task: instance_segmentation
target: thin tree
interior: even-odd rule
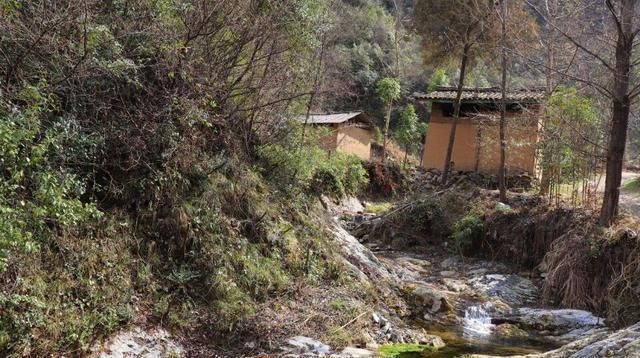
[[[609,99],[612,105],[606,160],[606,174],[604,196],[600,214],[600,224],[610,227],[618,213],[620,190],[631,103],[640,95],[640,85],[637,76],[633,76],[634,69],[640,65],[640,60],[633,60],[634,48],[640,45],[636,40],[640,31],[640,14],[638,14],[637,0],[607,0],[597,4],[591,1],[582,0],[580,4],[583,10],[574,15],[573,21],[556,21],[545,14],[536,1],[527,0],[530,6],[552,26],[560,34],[568,40],[583,57],[592,59],[595,65],[609,75],[599,78],[589,78],[582,72],[575,74],[564,73],[565,77],[587,84]],[[575,30],[586,27],[604,27],[599,33],[593,30],[587,33]],[[609,37],[608,28],[613,28],[615,46],[607,47]],[[603,35],[598,41],[594,41],[594,36]],[[582,26],[575,26],[575,22],[582,22]],[[601,19],[608,19],[610,22],[602,22]]]
[[[459,61],[459,75],[452,121],[445,159],[443,164],[442,185],[446,185],[448,180],[457,126],[459,121],[462,98],[467,70],[473,58],[480,54],[473,52],[477,44],[491,37],[494,31],[493,1],[485,0],[419,0],[416,6],[416,26],[422,33],[425,40],[425,54],[429,57],[438,58],[446,62],[458,57]]]
[[[386,152],[388,137],[391,113],[393,102],[399,99],[401,94],[399,81],[394,78],[386,77],[377,82],[376,91],[383,105],[386,106],[385,122],[383,134],[383,144],[382,161],[385,162],[386,158]]]
[[[505,153],[506,141],[505,137],[506,105],[507,68],[506,40],[507,34],[507,21],[506,0],[502,0],[500,5],[501,21],[501,67],[502,72],[501,77],[501,99],[499,129],[500,153],[500,163],[498,176],[499,188],[499,195],[500,201],[504,203],[507,201],[506,190],[506,167],[505,169],[506,161]]]

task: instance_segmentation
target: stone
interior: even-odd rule
[[[531,280],[512,274],[488,274],[486,275],[473,277],[468,281],[471,286],[488,297],[496,296],[500,298],[506,303],[512,306],[522,306],[528,304],[533,304],[537,302],[538,296],[538,290]]]
[[[607,332],[600,332],[587,337],[567,344],[555,350],[539,354],[527,355],[527,358],[597,358],[620,357],[640,357],[640,322],[626,328],[611,333]],[[474,355],[471,357],[487,357],[489,356]]]
[[[429,345],[437,349],[439,349],[446,346],[444,345],[446,345],[442,338],[436,335],[422,334],[419,338],[414,340],[415,343]]]
[[[547,309],[521,308],[516,310],[514,315],[509,317],[509,321],[516,322],[521,328],[538,330],[542,334],[561,343],[566,343],[587,337],[606,330],[603,319],[595,316],[591,313],[586,311],[573,309],[559,309],[555,310]]]
[[[360,271],[361,275],[358,273],[354,273],[359,276],[364,275],[364,272],[367,272],[366,277],[381,279],[387,279],[391,280],[392,276],[375,255],[352,235],[343,228],[337,223],[335,223],[331,229],[332,234],[335,241],[341,249],[345,259]]]
[[[376,353],[368,350],[359,348],[351,347],[347,347],[340,353],[340,357],[351,358],[358,358],[375,357]]]
[[[451,299],[447,293],[434,287],[425,285],[423,286],[417,286],[411,290],[411,300],[415,309],[421,312],[425,310],[429,313],[433,314],[445,312],[449,312],[453,310],[453,306],[450,301]]]
[[[489,271],[485,268],[479,268],[477,269],[471,270],[467,272],[467,275],[472,276],[480,276],[485,274]]]
[[[372,319],[374,323],[379,324],[380,324],[381,320],[381,316],[378,315],[378,314],[374,312],[373,314],[372,312]]]
[[[364,211],[364,207],[360,201],[355,197],[350,196],[346,197],[343,197],[340,201],[337,208],[343,212],[352,213],[361,213]]]
[[[458,261],[457,257],[450,257],[440,262],[440,266],[443,268],[447,269],[457,265],[459,260]]]
[[[452,277],[456,275],[456,272],[454,271],[443,271],[439,272],[439,275],[443,277]]]
[[[494,334],[499,337],[504,338],[524,338],[530,336],[527,332],[517,326],[513,324],[506,323],[495,326],[494,330]]]
[[[446,278],[442,278],[442,282],[447,289],[452,291],[455,292],[463,292],[469,290],[469,287],[464,281],[456,279]]]
[[[166,330],[159,328],[149,328],[133,327],[132,329],[118,333],[99,346],[93,347],[91,356],[97,358],[126,357],[157,358],[169,356],[175,356],[179,357],[184,355],[184,349],[180,343],[174,339]]]
[[[321,355],[328,354],[330,350],[329,346],[324,344],[321,342],[311,338],[303,336],[296,336],[287,340],[288,347],[283,347],[283,350],[293,353],[301,353],[299,354],[311,353]]]

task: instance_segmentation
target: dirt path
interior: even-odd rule
[[[621,208],[630,212],[634,215],[640,217],[640,189],[633,189],[635,190],[624,188],[625,184],[639,177],[640,177],[640,173],[624,171],[622,174],[622,185],[620,195],[619,203]],[[604,190],[605,182],[604,176],[600,181],[598,189],[598,193],[603,194]]]
[[[640,173],[628,172],[622,172],[622,185],[620,199],[620,207],[629,211],[636,216],[640,216],[640,189],[636,188],[632,189],[625,188],[624,185],[630,181],[640,177]]]

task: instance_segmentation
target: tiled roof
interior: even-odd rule
[[[346,122],[359,116],[363,114],[363,112],[348,112],[346,113],[324,114],[311,114],[309,118],[306,122],[310,124],[338,124]],[[370,124],[370,122],[366,116],[362,116],[360,119],[360,122]],[[306,115],[301,115],[296,118],[300,121],[304,123],[306,119]]]
[[[483,101],[492,102],[501,100],[501,92],[499,88],[467,88],[463,88],[462,101]],[[517,89],[515,90],[509,90],[506,95],[507,101],[511,102],[540,103],[545,99],[545,91],[542,89]],[[453,102],[456,98],[457,92],[457,88],[453,87],[438,87],[434,91],[427,93],[417,93],[412,96],[417,100],[436,101],[440,101]]]

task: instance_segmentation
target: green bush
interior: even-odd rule
[[[479,239],[482,237],[484,230],[484,222],[480,216],[476,213],[472,212],[463,217],[455,223],[453,232],[450,238],[450,240],[456,251],[462,254],[474,241]]]
[[[42,83],[37,86],[25,86],[20,93],[20,100],[25,104],[10,111],[0,110],[0,217],[0,272],[6,268],[6,261],[11,251],[22,250],[35,253],[40,245],[58,229],[73,228],[90,219],[99,217],[100,213],[94,205],[81,202],[79,198],[85,191],[83,181],[60,165],[61,142],[66,138],[58,120],[46,125],[40,119],[53,110],[53,100],[47,93],[46,84]],[[0,108],[11,107],[0,100]],[[68,147],[69,152],[74,152],[74,147]]]
[[[328,134],[326,130],[307,128],[304,142],[302,139],[302,129],[300,124],[291,122],[288,138],[283,142],[263,145],[257,150],[263,163],[261,171],[265,177],[281,188],[286,188],[290,194],[303,194],[340,196],[357,193],[368,181],[366,171],[357,157],[340,153],[328,153],[317,146],[320,139]]]

